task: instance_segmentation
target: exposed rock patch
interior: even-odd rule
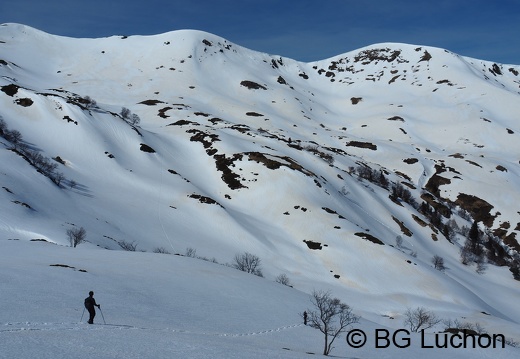
[[[309,249],[316,250],[320,250],[322,249],[322,245],[321,243],[309,240],[305,240],[302,242],[305,242]]]
[[[240,84],[245,87],[249,89],[250,89],[259,90],[257,89],[267,90],[267,88],[255,82],[247,80],[245,80],[240,83]]]
[[[477,222],[481,221],[485,226],[491,227],[497,215],[491,215],[491,210],[495,207],[484,200],[473,195],[465,194],[460,192],[455,203],[467,211]]]
[[[359,233],[355,233],[355,235],[371,242],[376,244],[383,245],[384,245],[384,242],[383,242],[377,238],[367,233],[361,232],[357,232]]]

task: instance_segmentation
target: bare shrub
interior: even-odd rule
[[[131,124],[135,126],[139,124],[140,122],[140,117],[136,114],[132,114],[132,115],[129,120]]]
[[[246,252],[242,254],[236,254],[232,266],[237,269],[245,272],[253,274],[258,276],[263,277],[263,275],[261,271],[260,266],[261,261],[259,257],[250,253]]]
[[[391,192],[390,197],[392,200],[397,201],[400,199],[415,208],[418,208],[418,205],[410,190],[404,187],[401,183],[397,182],[391,188]]]
[[[65,178],[64,173],[56,172],[58,165],[53,161],[51,159],[44,156],[39,152],[35,150],[31,150],[22,140],[22,134],[16,130],[9,130],[6,124],[2,118],[0,118],[0,135],[12,143],[11,151],[12,150],[21,156],[28,162],[38,171],[50,179],[59,186]]]
[[[308,145],[303,147],[303,149],[314,154],[318,156],[331,165],[334,163],[334,158],[331,154],[320,151],[317,145]]]
[[[483,326],[479,323],[462,322],[457,319],[453,320],[449,319],[448,320],[444,320],[443,323],[445,327],[445,331],[456,329],[456,330],[463,331],[473,332],[480,335],[482,334],[486,334],[487,332]]]
[[[44,156],[40,153],[36,151],[30,150],[26,150],[24,154],[29,162],[38,170],[42,173],[47,176],[51,175],[56,169],[58,165],[50,160],[50,159]]]
[[[429,311],[422,307],[417,307],[416,309],[412,309],[408,308],[403,316],[405,316],[404,325],[408,327],[412,332],[417,332],[428,329],[432,327],[441,322],[441,321],[433,312]]]
[[[86,237],[86,230],[82,227],[78,228],[73,228],[66,230],[66,234],[69,240],[70,245],[75,248],[76,246],[85,241]]]
[[[462,226],[459,231],[458,233],[464,237],[467,237],[469,233],[469,227],[465,226]]]
[[[137,249],[137,245],[134,240],[134,242],[130,242],[124,240],[118,241],[119,246],[124,250],[127,251],[134,251],[134,253]]]
[[[402,248],[403,243],[403,239],[401,235],[397,235],[395,240],[396,244],[396,245],[398,248]]]
[[[484,274],[487,268],[487,266],[485,260],[483,256],[481,256],[476,259],[476,272],[479,274]]]
[[[189,247],[187,249],[186,247],[185,256],[187,257],[196,258],[196,249]]]
[[[11,130],[13,131],[7,130],[5,130],[4,133],[4,138],[12,143],[14,148],[16,149],[21,142],[22,141],[22,137],[21,133],[17,130]]]
[[[275,280],[276,282],[284,285],[292,287],[292,286],[288,277],[286,274],[281,274],[277,276]]]
[[[446,268],[444,264],[444,260],[441,256],[435,255],[434,255],[432,259],[432,262],[434,266],[434,268],[440,271],[445,271]]]
[[[137,114],[133,114],[128,108],[124,107],[122,107],[122,109],[120,113],[120,116],[128,123],[133,126],[135,126],[139,124],[141,119],[140,118]]]
[[[460,259],[462,264],[464,265],[468,265],[472,262],[474,257],[469,247],[469,242],[468,239],[465,243],[465,245],[461,248],[460,253]]]
[[[512,261],[512,262],[510,265],[510,270],[512,274],[514,279],[520,281],[520,261],[519,261],[516,259]]]
[[[373,169],[366,165],[360,165],[355,168],[351,167],[349,170],[351,174],[356,173],[358,177],[358,181],[361,178],[369,181],[379,186],[379,187],[387,189],[389,184],[388,180],[385,176],[383,170],[379,170]]]
[[[54,172],[50,177],[51,179],[56,185],[61,186],[61,182],[65,179],[65,175],[61,172]]]
[[[459,208],[457,212],[458,215],[463,219],[469,221],[473,220],[472,219],[471,214],[470,216],[469,212],[462,208]]]
[[[82,101],[88,109],[92,108],[97,106],[97,104],[96,100],[95,100],[89,96],[85,96],[82,100]]]
[[[154,253],[167,254],[171,254],[170,252],[163,247],[158,247],[154,249],[153,252]]]
[[[203,256],[197,256],[196,258],[200,260],[201,260],[213,263],[218,264],[218,262],[216,258],[214,257],[210,258]]]
[[[7,129],[7,125],[1,116],[0,117],[0,136],[4,138],[5,132]]]
[[[124,107],[122,107],[122,109],[120,113],[121,117],[126,120],[130,118],[131,114],[131,112],[128,108]]]
[[[320,155],[321,158],[330,165],[333,165],[334,163],[334,158],[331,154],[322,152]]]
[[[505,338],[505,344],[512,347],[518,348],[520,346],[519,342],[518,342],[511,338]]]

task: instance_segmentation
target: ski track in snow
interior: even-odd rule
[[[255,332],[241,333],[217,333],[199,332],[187,330],[164,328],[150,328],[119,324],[106,324],[96,323],[92,325],[83,323],[65,322],[58,323],[46,322],[10,322],[2,324],[1,333],[6,333],[34,331],[43,331],[96,330],[135,330],[158,331],[177,333],[182,333],[202,335],[209,335],[223,337],[238,337],[259,335],[263,335],[282,331],[304,326],[304,324],[294,324]]]

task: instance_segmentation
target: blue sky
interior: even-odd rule
[[[324,59],[366,46],[383,42],[399,42],[411,44],[440,47],[464,56],[507,64],[520,65],[520,0],[291,0],[80,0],[0,0],[0,23],[13,22],[25,24],[53,34],[75,37],[103,37],[113,35],[148,35],[183,29],[195,29],[209,32],[250,49],[291,58],[304,62]]]

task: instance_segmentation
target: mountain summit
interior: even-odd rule
[[[230,261],[236,253],[249,252],[261,257],[266,278],[285,273],[298,289],[330,286],[367,310],[385,298],[387,307],[400,308],[421,297],[436,307],[452,306],[520,322],[520,311],[494,296],[518,296],[520,204],[520,66],[502,65],[461,56],[440,48],[394,43],[377,44],[309,64],[250,50],[208,33],[186,30],[151,36],[116,36],[98,39],[77,39],[55,36],[18,24],[0,25],[0,238],[37,239],[68,246],[67,229],[84,227],[88,244],[110,249],[164,250],[183,254],[188,247],[221,264]],[[434,256],[444,259],[444,272],[431,263]],[[457,296],[460,290],[470,293],[462,304]]]

